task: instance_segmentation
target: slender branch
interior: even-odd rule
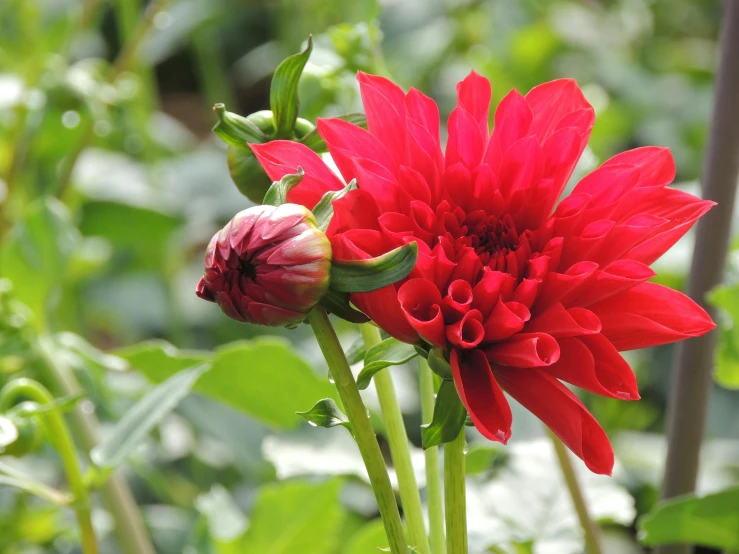
[[[465,472],[465,430],[463,426],[457,438],[444,444],[444,483],[446,530],[446,544],[448,554],[467,554],[467,538]]]
[[[590,515],[584,495],[573,466],[571,457],[566,447],[562,442],[552,431],[547,428],[547,432],[551,440],[571,498],[584,534],[585,544],[589,554],[603,554],[603,549],[601,544],[600,531],[598,525],[594,522]]]
[[[367,410],[361,398],[355,380],[335,332],[325,311],[317,306],[311,312],[308,318],[327,363],[348,418],[352,426],[352,432],[365,464],[380,512],[392,554],[408,554],[400,514],[378,442],[369,420]]]
[[[739,0],[727,0],[722,28],[713,115],[703,173],[703,197],[719,203],[698,222],[695,246],[688,285],[688,295],[705,308],[711,316],[715,317],[715,309],[704,301],[706,293],[722,281],[731,230],[731,224],[739,174],[739,111],[735,108],[739,94]],[[713,357],[717,335],[715,331],[701,337],[688,340],[678,346],[675,377],[672,387],[668,415],[668,449],[662,497],[669,498],[694,491],[697,479],[700,447],[703,439],[708,403],[712,382]],[[692,546],[662,546],[655,551],[660,554],[680,554],[692,551]]]
[[[441,481],[438,446],[425,449],[426,486],[431,548],[432,554],[446,554],[444,526],[443,501],[441,486]],[[432,422],[435,400],[435,391],[434,376],[425,359],[419,356],[419,379],[422,414],[422,422],[427,423]]]
[[[386,433],[394,466],[397,474],[403,510],[409,532],[411,542],[419,554],[431,554],[428,537],[425,526],[420,495],[410,455],[408,439],[391,375],[388,369],[384,369],[375,374],[374,380],[386,429]],[[381,341],[379,330],[371,324],[367,323],[360,326],[361,333],[366,347],[369,348]]]
[[[108,508],[111,512],[115,523],[118,540],[125,554],[155,554],[155,550],[128,484],[119,472],[113,472],[105,483],[102,494]],[[68,366],[60,362],[54,354],[53,342],[50,337],[40,337],[38,342],[40,355],[44,363],[41,364],[51,387],[60,396],[75,395],[83,390]],[[72,413],[71,425],[83,449],[87,455],[99,442],[99,425],[95,416],[83,411],[78,405]]]
[[[99,552],[91,518],[91,509],[88,494],[77,457],[75,447],[63,417],[58,410],[50,410],[41,414],[50,440],[60,456],[64,470],[73,498],[73,506],[77,518],[83,554],[95,554]],[[46,405],[54,403],[54,397],[39,383],[30,379],[20,378],[9,382],[2,390],[0,397],[0,412],[12,406],[21,398],[28,398],[40,405]]]

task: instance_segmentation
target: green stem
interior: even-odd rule
[[[411,459],[408,439],[391,375],[388,369],[380,371],[373,377],[379,400],[393,463],[397,474],[401,500],[411,542],[415,547],[419,554],[431,554],[428,537],[425,526],[420,495]],[[367,349],[382,341],[378,328],[368,323],[360,326],[361,333]]]
[[[444,445],[444,482],[446,529],[446,542],[448,554],[467,554],[466,494],[465,489],[465,431],[464,426],[457,437]]]
[[[60,456],[70,489],[74,499],[73,504],[77,519],[82,547],[82,553],[87,554],[98,554],[98,549],[91,518],[91,509],[88,494],[76,454],[74,445],[63,417],[58,410],[50,410],[41,414],[50,440]],[[25,378],[9,381],[0,394],[0,411],[4,411],[11,407],[20,399],[25,398],[33,401],[40,405],[47,405],[54,402],[54,397],[38,382]]]
[[[586,502],[567,448],[557,436],[552,431],[547,428],[547,432],[551,439],[568,489],[571,497],[581,526],[583,531],[587,550],[591,554],[602,554],[603,550],[601,545],[599,529],[597,525],[590,516]]]
[[[317,306],[311,312],[308,318],[327,363],[348,418],[352,426],[352,433],[363,458],[378,505],[392,554],[408,554],[398,508],[381,451],[368,417],[368,413],[359,393],[355,380],[335,332],[325,311]]]
[[[443,503],[438,447],[434,446],[425,450],[426,486],[431,542],[431,550],[433,554],[446,554],[444,526]],[[436,389],[433,374],[424,358],[419,357],[419,379],[422,414],[422,422],[427,423],[432,422],[435,400],[435,393]]]
[[[115,522],[116,534],[122,550],[126,554],[155,554],[155,550],[130,488],[119,472],[113,472],[108,478],[101,492]],[[59,397],[79,394],[83,390],[70,369],[54,355],[53,339],[48,336],[41,336],[38,342],[40,356],[44,363],[41,366],[50,385]],[[83,410],[78,406],[71,414],[71,425],[79,441],[82,448],[89,457],[89,453],[99,442],[99,424],[94,415]]]

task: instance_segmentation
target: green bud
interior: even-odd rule
[[[36,403],[28,401],[17,405],[4,416],[0,416],[0,454],[21,457],[37,451],[40,447],[44,437],[43,427],[38,414],[28,413],[34,411],[39,407]]]
[[[224,104],[216,104],[213,109],[218,116],[219,120],[213,128],[213,132],[220,138],[230,146],[238,147],[243,149],[247,149],[247,143],[263,143],[268,140],[267,136],[263,130],[254,121],[234,113],[226,111]]]
[[[260,204],[264,197],[272,182],[263,169],[256,158],[250,150],[232,146],[228,146],[227,161],[229,172],[234,183],[240,192],[250,200],[256,204]]]

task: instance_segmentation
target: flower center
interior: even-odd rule
[[[506,255],[510,252],[516,250],[519,244],[519,236],[512,221],[510,216],[500,218],[496,216],[487,214],[481,210],[467,215],[463,224],[467,229],[465,239],[468,246],[474,249],[484,266],[496,266],[491,269],[498,269]]]

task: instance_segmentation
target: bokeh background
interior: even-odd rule
[[[211,132],[216,101],[243,115],[268,107],[270,77],[278,63],[313,35],[314,49],[300,84],[301,116],[307,119],[362,111],[355,76],[358,70],[389,75],[403,87],[418,87],[438,101],[443,119],[454,106],[455,84],[473,68],[492,80],[495,104],[513,87],[522,92],[556,77],[575,77],[598,114],[590,142],[577,171],[580,175],[621,150],[646,145],[670,146],[677,163],[676,186],[697,194],[713,93],[721,3],[716,0],[521,0],[274,0],[157,0],[148,33],[134,52],[124,51],[145,15],[145,0],[0,0],[0,249],[0,353],[0,383],[22,374],[41,375],[50,358],[74,372],[86,391],[82,407],[101,420],[103,434],[165,371],[214,354],[224,369],[208,389],[189,396],[122,465],[160,553],[372,554],[383,544],[382,529],[352,441],[344,430],[314,428],[293,415],[330,391],[323,360],[307,327],[288,332],[237,324],[194,295],[206,242],[238,211],[251,205],[230,183],[225,146]],[[495,446],[469,430],[468,485],[471,552],[575,554],[583,549],[577,522],[541,423],[515,407],[513,438],[508,447]],[[639,379],[642,401],[633,403],[582,396],[614,441],[618,462],[613,479],[582,474],[595,515],[603,525],[607,552],[639,553],[634,521],[657,501],[665,450],[665,414],[674,347],[626,354]],[[712,395],[698,491],[715,491],[739,481],[739,392],[739,361],[727,312],[719,355],[719,378]],[[0,554],[76,553],[73,513],[0,484]],[[412,442],[420,446],[420,407],[413,363],[392,369]],[[655,265],[661,283],[683,288],[692,247],[690,235]],[[46,448],[22,460],[0,459],[51,484],[64,485],[55,453]],[[110,513],[96,496],[94,518],[106,553],[119,553]],[[715,297],[730,311],[739,305],[732,263],[726,285]],[[347,347],[358,337],[356,328],[344,323],[339,329]],[[112,78],[111,65],[123,50],[130,63]],[[371,386],[364,397],[372,410],[378,408]],[[413,453],[423,481],[421,448]]]

